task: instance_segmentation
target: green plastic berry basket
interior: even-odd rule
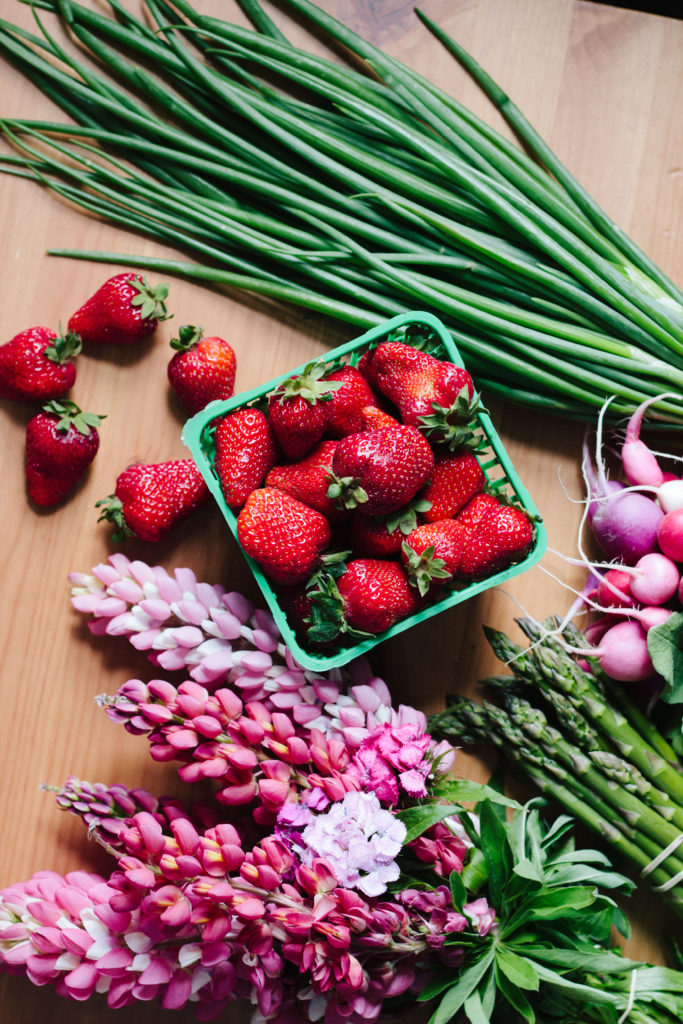
[[[384,641],[492,587],[499,585],[524,572],[540,560],[547,546],[547,533],[529,494],[521,482],[487,413],[482,410],[476,414],[471,425],[473,435],[479,442],[476,454],[487,480],[487,487],[493,493],[520,506],[534,518],[535,536],[531,549],[523,559],[504,570],[477,581],[445,588],[439,597],[419,611],[371,638],[352,643],[341,643],[336,647],[326,646],[323,652],[307,649],[295,634],[268,579],[254,560],[243,552],[288,648],[303,668],[321,672],[340,667]],[[217,423],[225,414],[247,406],[264,406],[268,395],[283,381],[305,369],[302,365],[256,388],[223,401],[213,401],[185,423],[182,436],[237,541],[237,517],[225,502],[214,464],[214,431]],[[330,370],[345,364],[354,365],[368,349],[389,338],[418,345],[437,357],[463,367],[463,362],[452,338],[442,323],[430,313],[418,311],[399,315],[321,357]]]

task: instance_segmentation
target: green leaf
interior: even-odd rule
[[[648,651],[656,672],[664,678],[666,685],[661,695],[664,701],[671,704],[683,703],[683,612],[673,612],[665,622],[649,630],[647,636]]]
[[[465,1001],[463,1008],[469,1024],[489,1024],[490,1020],[490,1016],[485,1011],[480,994],[477,988]]]
[[[493,963],[494,957],[494,950],[491,946],[479,961],[457,975],[457,981],[445,993],[435,1012],[430,1019],[430,1024],[447,1024],[463,1006],[466,1000],[477,987]],[[417,998],[422,1002],[424,994],[424,990]]]
[[[502,904],[504,890],[512,869],[512,857],[508,841],[506,828],[497,815],[493,805],[489,800],[482,802],[480,817],[480,837],[481,849],[487,864],[489,880],[489,896],[490,902],[494,907]]]
[[[475,848],[470,855],[469,859],[463,868],[461,878],[468,892],[472,894],[478,893],[488,880],[488,871],[486,861],[483,854],[480,850]]]
[[[460,807],[450,804],[425,804],[411,807],[398,811],[395,816],[402,821],[408,831],[404,841],[404,846],[418,837],[435,824],[459,811]]]
[[[458,803],[478,803],[488,800],[495,804],[516,809],[520,807],[517,801],[506,796],[490,785],[483,784],[468,780],[446,779],[438,788],[437,792],[439,797]]]
[[[497,987],[499,991],[521,1018],[530,1024],[534,1024],[536,1019],[532,1006],[522,990],[508,979],[496,966],[496,970],[495,974]]]
[[[460,873],[454,870],[449,877],[449,883],[452,901],[455,909],[461,912],[468,899],[468,894]]]
[[[561,919],[573,912],[593,905],[596,901],[598,894],[596,889],[582,886],[567,886],[560,888],[532,893],[504,923],[501,935],[508,936],[528,921],[545,921]]]
[[[524,957],[520,956],[504,946],[497,946],[496,951],[496,966],[514,985],[525,990],[538,991],[539,987],[539,977],[532,962]]]

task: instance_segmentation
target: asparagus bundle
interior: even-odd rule
[[[431,717],[430,731],[434,736],[467,743],[493,742],[541,791],[595,831],[683,916],[683,766],[655,726],[618,685],[600,675],[583,670],[567,645],[586,646],[578,632],[569,625],[560,636],[553,632],[554,619],[542,625],[525,617],[516,621],[532,643],[525,650],[500,631],[485,627],[486,636],[498,658],[512,669],[512,673],[481,680],[498,699],[485,699],[481,704],[458,696],[446,710]]]

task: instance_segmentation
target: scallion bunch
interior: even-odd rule
[[[308,0],[283,0],[283,6],[357,58],[352,68],[292,46],[254,0],[241,0],[255,27],[249,30],[197,12],[187,0],[143,0],[149,20],[139,20],[117,0],[110,0],[110,16],[68,0],[37,0],[34,7],[55,13],[81,46],[65,49],[40,21],[36,35],[0,20],[0,52],[66,112],[69,124],[6,118],[0,124],[6,139],[20,151],[1,157],[2,170],[34,178],[83,209],[188,254],[193,262],[71,250],[51,250],[62,255],[129,264],[238,289],[325,314],[364,330],[405,309],[429,309],[445,322],[480,387],[520,403],[584,419],[613,394],[612,417],[622,416],[646,398],[683,387],[683,294],[604,214],[553,155],[505,95],[455,42],[420,15],[487,91],[534,156],[527,155],[426,79],[357,36]],[[681,423],[681,406],[666,398],[652,405],[653,418]]]

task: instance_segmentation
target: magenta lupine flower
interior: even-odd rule
[[[471,844],[466,841],[461,831],[458,835],[446,822],[440,822],[433,826],[419,837],[410,843],[409,847],[422,862],[429,864],[438,875],[448,877],[452,871],[462,872],[464,861]]]

